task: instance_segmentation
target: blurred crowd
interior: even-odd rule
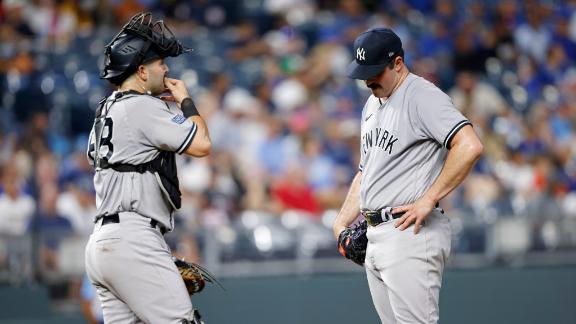
[[[0,266],[11,263],[5,252],[10,249],[9,238],[39,233],[39,265],[57,271],[59,241],[64,233],[88,236],[95,211],[91,169],[85,157],[87,139],[97,101],[114,90],[97,76],[103,47],[134,13],[145,10],[163,18],[182,42],[195,49],[191,54],[167,60],[171,76],[185,80],[203,117],[207,120],[213,142],[212,156],[201,159],[180,156],[179,171],[184,200],[176,218],[182,233],[173,241],[176,250],[190,259],[199,259],[197,240],[207,228],[218,229],[231,226],[247,215],[277,218],[297,212],[301,217],[327,225],[343,200],[358,164],[361,108],[370,91],[363,83],[349,80],[345,74],[354,37],[372,26],[388,26],[402,37],[408,68],[443,88],[472,123],[485,144],[485,154],[464,184],[441,203],[461,224],[457,253],[485,250],[487,237],[478,230],[505,217],[530,220],[528,250],[576,248],[576,1],[493,0],[489,1],[413,0],[248,0],[238,1],[216,0],[107,0],[1,0],[0,9],[0,236],[5,237],[0,247]],[[466,224],[476,225],[469,232]]]

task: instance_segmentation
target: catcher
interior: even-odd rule
[[[150,13],[140,13],[133,17],[105,48],[105,65],[100,75],[118,88],[111,95],[100,102],[89,139],[88,158],[95,169],[94,181],[97,207],[94,230],[86,246],[86,270],[88,277],[97,290],[106,323],[201,323],[198,313],[193,308],[189,294],[201,291],[208,276],[199,266],[182,266],[182,261],[175,262],[163,235],[174,228],[173,212],[181,207],[181,199],[175,157],[176,153],[200,157],[208,155],[211,149],[211,143],[206,125],[190,97],[183,81],[167,77],[169,70],[163,59],[191,51],[178,41],[163,21],[153,21]]]

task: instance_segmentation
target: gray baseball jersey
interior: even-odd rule
[[[375,210],[386,207],[393,207],[411,203],[421,197],[437,178],[444,164],[448,147],[453,136],[460,129],[470,123],[454,106],[450,98],[433,84],[422,78],[410,73],[396,91],[386,100],[371,96],[363,107],[361,126],[361,159],[359,168],[362,173],[360,192],[361,209]]]
[[[110,97],[104,108],[106,117],[101,137],[100,150],[100,157],[107,159],[108,163],[113,164],[123,163],[136,165],[150,161],[157,157],[161,150],[176,152],[180,154],[185,151],[192,141],[197,129],[195,124],[181,115],[181,111],[177,107],[167,105],[164,101],[148,95],[141,95],[129,94],[125,95],[112,104],[112,99],[116,95],[115,91]],[[96,196],[97,215],[111,214],[121,212],[134,212],[143,216],[155,219],[170,231],[173,227],[172,208],[169,201],[162,191],[156,176],[150,172],[139,173],[135,172],[118,172],[110,168],[102,169],[97,168],[94,180]],[[93,164],[94,156],[95,131],[93,127],[89,139],[88,158]]]
[[[361,159],[360,168],[362,175],[360,190],[361,207],[372,210],[409,204],[421,197],[437,178],[443,167],[452,137],[469,122],[454,106],[448,96],[428,81],[411,73],[386,101],[373,96],[368,99],[362,114]],[[442,282],[443,269],[450,252],[451,229],[449,220],[438,207],[427,216],[425,225],[416,236],[411,229],[401,231],[394,227],[394,222],[388,222],[374,227],[370,226],[367,231],[368,243],[365,266],[371,294],[377,311],[383,323],[437,323],[439,316],[439,293]]]

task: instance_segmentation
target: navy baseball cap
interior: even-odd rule
[[[348,77],[355,79],[367,80],[377,75],[398,55],[403,56],[403,52],[402,43],[399,37],[389,28],[373,28],[359,35],[354,42],[354,50],[355,60],[348,65],[347,72]]]

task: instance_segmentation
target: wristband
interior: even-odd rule
[[[193,101],[190,97],[188,97],[181,101],[181,109],[183,113],[184,117],[188,118],[194,116],[198,116],[200,115]]]

